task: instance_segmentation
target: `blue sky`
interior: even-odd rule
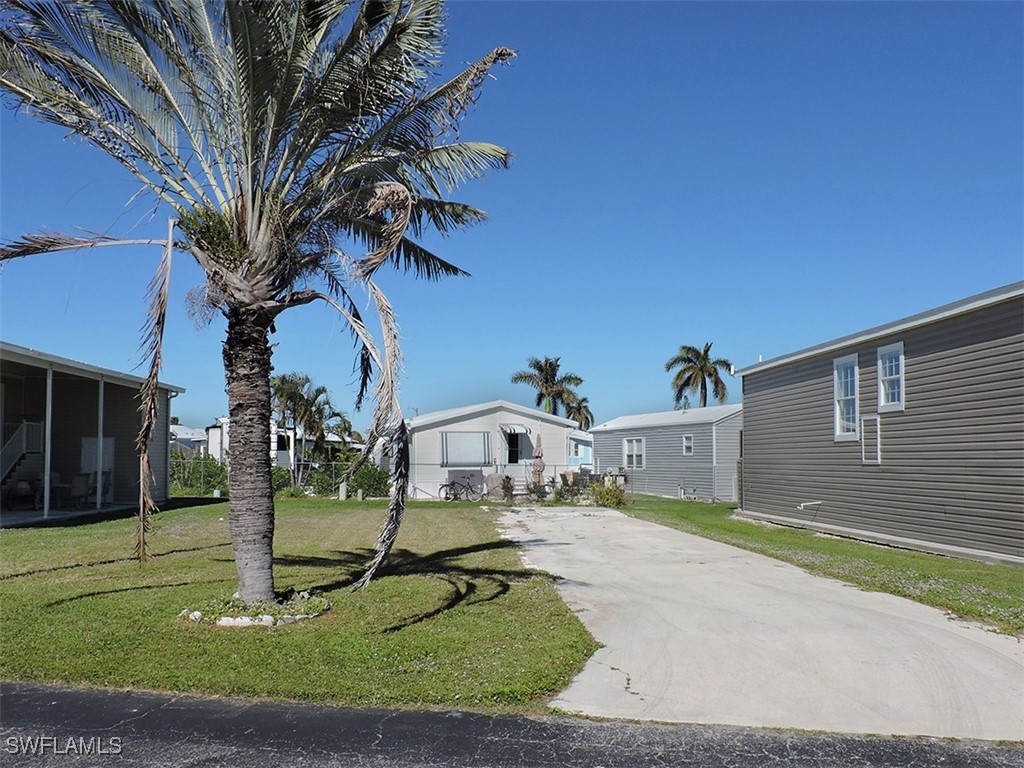
[[[400,274],[383,278],[404,334],[403,405],[408,415],[500,398],[532,405],[531,390],[508,380],[532,356],[561,356],[564,370],[578,373],[597,422],[625,414],[672,409],[670,378],[663,365],[681,345],[714,341],[714,351],[740,367],[1024,278],[1024,44],[1024,3],[452,2],[448,62],[452,69],[501,44],[520,50],[513,66],[499,69],[464,124],[462,138],[503,143],[517,155],[511,170],[463,188],[458,198],[487,209],[492,221],[446,240],[427,241],[472,276],[427,284]],[[147,285],[160,257],[156,249],[129,248],[47,256],[6,264],[0,273],[0,339],[122,371],[136,367]],[[125,237],[162,236],[166,218],[111,159],[55,129],[4,109],[0,127],[0,236],[81,227]],[[200,427],[227,413],[220,354],[223,320],[197,331],[185,311],[185,295],[202,277],[189,256],[179,253],[174,263],[172,317],[166,336],[163,380],[188,388],[174,406],[183,423]],[[353,402],[352,349],[346,328],[326,308],[306,307],[285,314],[278,323],[275,371],[303,370],[330,388],[346,411]],[[740,401],[740,381],[729,378],[730,402]],[[352,415],[357,428],[369,421],[365,413]]]

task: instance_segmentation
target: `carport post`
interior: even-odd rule
[[[46,387],[45,430],[43,484],[43,505],[44,519],[49,518],[50,508],[50,495],[51,459],[52,425],[53,377],[53,367],[51,363],[47,368]]]
[[[97,440],[98,446],[97,455],[96,478],[96,510],[101,509],[104,490],[103,483],[104,444],[103,440],[104,426],[104,378],[101,376],[98,381],[98,433]]]

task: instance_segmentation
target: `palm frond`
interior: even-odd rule
[[[170,279],[173,249],[173,236],[174,220],[169,220],[167,244],[159,266],[149,286],[150,302],[141,350],[150,361],[149,370],[141,388],[139,410],[142,416],[141,424],[136,440],[136,447],[139,457],[139,481],[140,493],[135,554],[140,563],[145,563],[148,557],[146,536],[151,529],[151,516],[158,510],[152,495],[151,485],[153,477],[149,455],[149,447],[158,419],[160,391],[158,377],[162,362],[162,345],[170,288]]]
[[[75,250],[107,246],[128,245],[157,245],[167,247],[171,244],[167,241],[156,239],[120,239],[99,234],[88,237],[84,237],[45,231],[38,234],[26,235],[0,245],[0,262],[39,254],[70,250]]]
[[[401,523],[406,503],[409,478],[410,462],[409,435],[404,421],[399,421],[390,442],[389,454],[393,456],[394,464],[390,477],[391,491],[387,517],[379,533],[374,556],[364,573],[353,587],[353,591],[366,587],[372,579],[394,546]]]

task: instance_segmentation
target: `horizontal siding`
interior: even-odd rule
[[[1024,554],[1024,302],[1017,299],[854,347],[744,377],[744,508],[752,511],[896,536],[1015,555]],[[882,465],[861,465],[860,443],[833,441],[832,359],[856,352],[858,356],[860,415],[879,415]],[[877,347],[901,341],[905,344],[905,410],[877,414]],[[796,510],[798,503],[821,501],[820,507]]]
[[[410,484],[412,498],[430,498],[437,495],[439,486],[453,478],[468,477],[479,486],[487,475],[500,473],[523,479],[529,475],[537,439],[540,435],[545,467],[544,476],[549,478],[569,469],[568,451],[569,437],[575,428],[497,408],[493,408],[473,415],[453,418],[447,421],[412,430],[410,448],[411,473]],[[484,432],[489,434],[494,463],[486,466],[455,467],[441,466],[441,432]],[[522,435],[523,441],[520,446],[523,451],[517,464],[507,464],[508,448],[506,437],[501,431],[500,424],[524,424],[531,432],[527,435]]]
[[[715,480],[716,498],[725,501],[736,501],[737,483],[737,465],[740,455],[740,433],[742,429],[742,412],[727,419],[716,425],[716,435]]]
[[[623,443],[626,438],[645,438],[645,464],[643,468],[625,469],[629,491],[664,496],[679,497],[681,487],[687,495],[705,499],[720,498],[731,498],[735,484],[736,462],[742,420],[738,415],[719,424],[720,450],[734,457],[714,467],[714,449],[711,424],[652,426],[605,430],[594,433],[594,460],[596,469],[603,472],[614,471],[624,466]],[[683,455],[683,435],[693,435],[694,455]],[[724,490],[725,495],[716,492],[716,487]]]

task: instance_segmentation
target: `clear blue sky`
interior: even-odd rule
[[[383,280],[398,312],[406,357],[402,402],[408,415],[500,398],[532,405],[531,390],[508,380],[532,356],[561,356],[564,369],[579,374],[597,422],[626,414],[672,409],[670,377],[662,367],[682,343],[714,342],[714,352],[743,366],[1024,278],[1022,3],[894,3],[452,2],[448,59],[452,68],[502,44],[521,51],[513,67],[499,68],[464,125],[463,138],[492,140],[516,153],[513,169],[464,188],[458,197],[490,211],[491,222],[432,246],[474,276],[435,284],[391,275]],[[136,366],[146,287],[159,259],[156,249],[126,249],[38,257],[6,265],[0,273],[0,339],[122,371]],[[164,234],[166,213],[132,197],[138,187],[112,160],[57,130],[6,110],[0,119],[1,237],[77,226],[132,237]],[[197,332],[185,312],[185,295],[202,277],[189,255],[179,254],[174,264],[172,318],[167,332],[162,379],[189,390],[175,401],[175,412],[188,426],[204,426],[226,411],[220,350],[223,320]],[[353,354],[347,331],[328,309],[309,307],[289,312],[277,323],[275,371],[304,371],[331,388],[341,406],[351,410]],[[740,400],[740,380],[728,379],[731,402]],[[353,415],[357,428],[369,421],[366,413]]]

